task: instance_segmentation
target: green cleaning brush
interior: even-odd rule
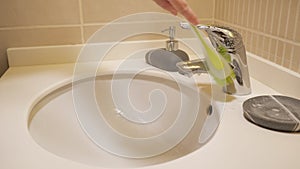
[[[194,32],[202,44],[206,58],[206,65],[210,74],[215,80],[218,84],[224,86],[233,83],[233,79],[235,79],[235,74],[233,70],[229,64],[227,63],[229,62],[231,58],[227,50],[224,46],[219,46],[218,48],[218,52],[217,52],[210,46],[207,43],[204,39],[203,36],[199,30],[193,25],[192,24],[192,28]]]

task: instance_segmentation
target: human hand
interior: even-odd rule
[[[175,15],[176,15],[179,13],[183,15],[189,22],[195,25],[199,24],[199,20],[198,20],[196,15],[194,12],[190,7],[185,0],[153,0],[154,2],[166,10],[170,12]]]

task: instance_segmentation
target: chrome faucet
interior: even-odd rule
[[[224,47],[227,53],[230,57],[229,58],[228,63],[233,70],[235,77],[232,83],[227,84],[224,88],[224,92],[230,94],[241,95],[245,95],[251,93],[250,80],[247,63],[246,52],[242,39],[241,35],[236,31],[230,28],[221,26],[215,26],[197,25],[197,29],[204,30],[208,35],[209,39],[216,51],[220,53],[223,52],[224,56]],[[203,60],[193,60],[185,62],[179,62],[177,65],[179,69],[179,73],[184,74],[195,74],[207,72],[207,67],[205,67],[205,59]],[[185,29],[189,28],[189,24],[184,22],[179,25]]]
[[[250,80],[247,63],[246,53],[244,45],[242,39],[241,35],[236,31],[230,28],[219,26],[214,26],[198,25],[197,28],[206,32],[207,32],[209,39],[216,51],[220,53],[219,56],[224,58],[229,65],[228,68],[233,70],[234,76],[230,75],[229,80],[227,76],[225,84],[223,87],[224,92],[229,94],[242,95],[246,95],[251,93]],[[207,64],[206,59],[202,59],[190,60],[187,54],[183,51],[177,50],[177,46],[173,49],[168,44],[171,42],[178,42],[174,40],[175,32],[175,28],[168,28],[171,30],[170,39],[167,43],[167,47],[164,49],[155,49],[148,52],[145,57],[146,63],[163,70],[170,71],[176,71],[180,73],[189,77],[195,74],[207,73],[209,72]],[[190,27],[189,23],[183,22],[179,25],[186,30]]]

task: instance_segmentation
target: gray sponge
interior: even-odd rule
[[[243,103],[243,107],[244,113],[245,118],[257,125],[270,129],[280,131],[291,132],[295,132],[300,131],[300,100],[293,98],[285,96],[275,95],[270,95],[268,96],[260,96],[248,99]]]
[[[153,66],[167,71],[176,72],[178,71],[178,69],[176,65],[179,62],[184,61],[188,61],[189,59],[188,55],[183,51],[181,50],[172,51],[168,51],[164,49],[156,49],[148,52],[145,57],[146,63],[147,63]]]

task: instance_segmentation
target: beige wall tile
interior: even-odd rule
[[[251,42],[252,46],[252,51],[250,52],[254,52],[253,53],[258,55],[258,36],[260,36],[255,33],[253,33]]]
[[[246,31],[242,29],[238,32],[241,34],[243,40],[244,42],[245,38]]]
[[[245,42],[244,42],[248,51],[252,51],[252,46],[253,46],[251,42],[252,42],[252,32],[247,31],[246,34],[245,38]]]
[[[146,34],[144,35],[133,36],[126,39],[126,41],[145,40],[152,40],[165,39],[168,37],[154,34]],[[101,29],[102,26],[100,25],[96,25],[98,26],[84,26],[84,32],[85,42],[87,42],[87,41],[94,33],[100,29]]]
[[[135,13],[144,12],[167,12],[162,9],[151,0],[121,0],[123,1],[117,0],[89,0],[87,1],[83,1],[83,17],[84,23],[102,23],[109,22],[120,17]],[[188,0],[188,2],[191,7],[195,12],[199,18],[213,18],[213,1],[200,0],[194,1],[196,0]]]
[[[187,0],[188,3],[195,12],[199,18],[213,18],[214,14],[213,12],[214,4],[212,0],[208,1],[209,0]]]
[[[237,2],[237,0],[226,0],[222,1],[227,5],[223,5],[225,13],[225,18],[216,18],[223,24],[238,28],[237,30],[241,32],[246,46],[247,50],[285,67],[298,71],[298,59],[294,56],[296,52],[291,52],[299,46],[300,37],[300,0],[245,0]],[[216,0],[216,9],[222,9],[220,0]],[[233,10],[233,17],[239,14],[238,18],[230,19],[230,10]],[[240,14],[240,7],[242,12]]]
[[[84,31],[83,30],[84,41],[87,42],[87,41],[96,31],[100,29],[103,25],[92,25],[90,26],[85,26],[83,27]]]
[[[298,5],[298,14],[297,12],[298,17],[297,15],[297,20],[295,24],[296,24],[295,29],[294,37],[294,41],[298,42],[299,44],[300,42],[300,20],[299,22],[300,18],[300,5]]]
[[[76,44],[86,40],[97,30],[104,24],[120,17],[139,12],[166,12],[158,6],[151,0],[57,0],[48,1],[32,0],[28,1],[20,0],[0,1],[0,75],[7,66],[5,51],[7,47],[70,44]],[[233,27],[241,33],[247,50],[282,65],[295,71],[300,71],[299,51],[300,33],[300,0],[215,0],[211,1],[203,0],[188,0],[188,2],[204,25],[213,23]],[[134,37],[127,39],[129,40],[157,39],[162,37],[150,35]],[[79,4],[82,1],[83,23],[81,23]]]
[[[290,65],[292,53],[291,54],[292,50],[292,45],[288,43],[283,44],[285,45],[284,56],[282,57],[284,57],[282,65],[283,66],[287,68],[290,68]]]
[[[30,46],[53,45],[73,44],[77,44],[81,43],[80,32],[80,28],[78,27],[69,27],[65,28],[50,28],[30,29],[4,30],[0,30],[0,77],[8,67],[7,60],[6,50],[10,47]]]
[[[19,26],[45,25],[70,24],[76,24],[80,23],[79,15],[78,0],[29,0],[2,0],[0,3],[0,27]]]
[[[269,59],[270,61],[275,62],[276,55],[277,41],[279,41],[275,39],[271,39],[270,50]]]
[[[295,45],[294,48],[293,56],[292,58],[291,65],[291,69],[297,72],[299,72],[300,66],[300,45]]]
[[[263,56],[264,52],[263,44],[264,40],[264,36],[258,35],[257,46],[257,52],[259,56]]]
[[[275,58],[275,63],[280,64],[278,65],[282,65],[283,61],[284,53],[284,42],[280,40],[279,40],[277,44],[277,46]]]
[[[67,27],[65,28],[36,28],[30,29],[4,30],[0,30],[0,45],[3,46],[9,47],[30,46],[54,45],[71,44],[77,44],[81,43],[80,31],[80,27]]]
[[[159,7],[152,1],[130,0],[84,0],[86,1],[82,1],[83,11],[83,15],[84,23],[102,23],[109,22],[118,18],[122,16],[124,16],[135,13],[142,12],[162,12],[163,10]]]
[[[124,41],[137,41],[152,40],[168,40],[168,36],[167,35],[153,34],[149,33],[151,34],[145,34],[132,36],[125,39]],[[164,47],[163,45],[162,47]]]
[[[270,45],[271,39],[268,37],[264,36],[263,40],[263,44],[262,48],[263,52],[262,57],[266,59],[268,59],[268,58],[270,51]]]

